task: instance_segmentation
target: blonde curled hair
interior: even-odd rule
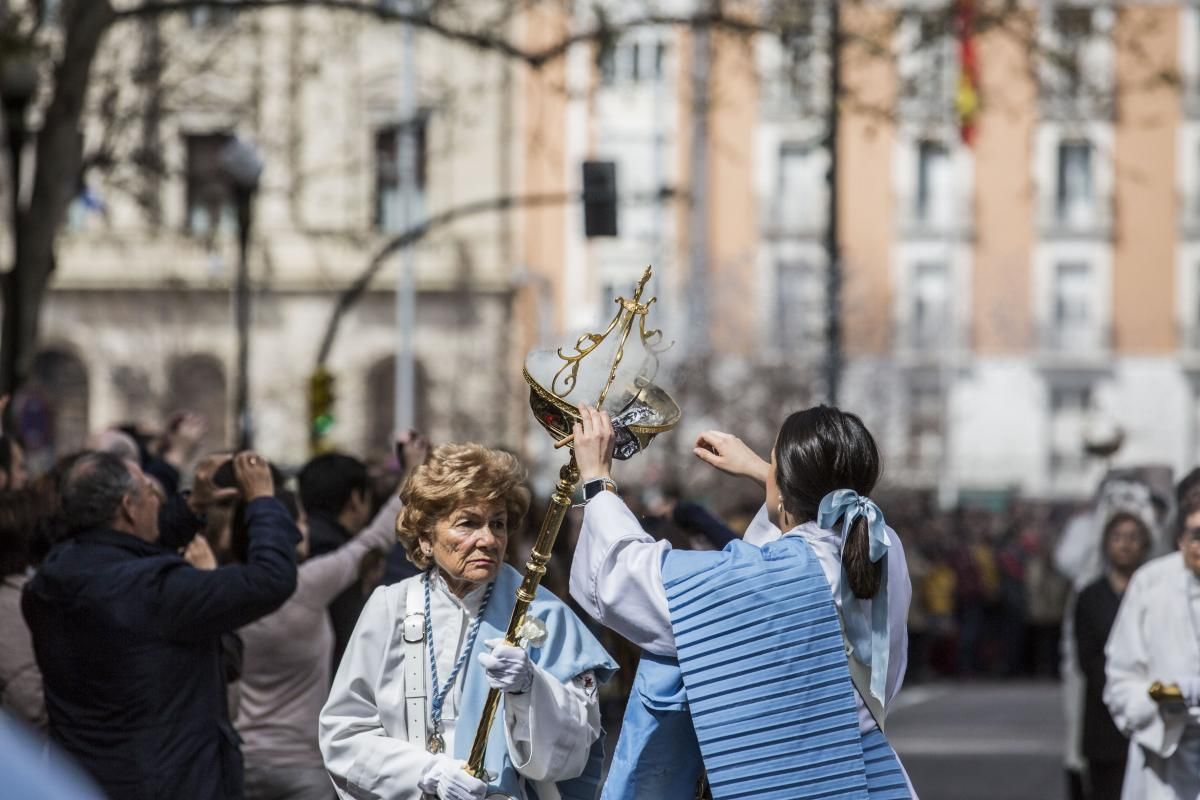
[[[530,505],[530,492],[524,485],[527,473],[516,457],[506,452],[487,448],[478,443],[443,445],[434,450],[427,462],[413,470],[402,486],[399,496],[404,505],[396,521],[397,540],[404,547],[409,560],[423,571],[431,565],[432,559],[421,551],[420,539],[431,537],[436,523],[461,507],[502,500],[507,513],[507,526],[510,531],[520,525]]]

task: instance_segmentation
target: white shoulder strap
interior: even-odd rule
[[[424,597],[422,579],[418,578],[411,582],[407,590],[406,611],[404,619],[403,648],[406,724],[409,742],[425,751],[427,744],[427,718],[425,660],[425,626]]]

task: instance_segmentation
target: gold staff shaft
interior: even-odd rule
[[[560,469],[560,477],[530,557],[522,583],[516,594],[517,599],[505,637],[505,643],[514,646],[518,645],[518,633],[523,625],[526,613],[535,596],[536,590],[546,570],[554,544],[566,514],[571,505],[571,498],[580,477],[573,453],[571,460]],[[491,728],[501,700],[501,691],[493,688],[489,691],[465,769],[477,779],[485,780],[484,758]]]

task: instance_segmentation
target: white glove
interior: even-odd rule
[[[435,795],[442,800],[484,800],[488,788],[486,783],[475,778],[464,770],[465,762],[458,760],[447,754],[434,754],[433,759],[423,772],[418,788],[426,794]]]
[[[1180,689],[1185,703],[1189,706],[1200,706],[1200,675],[1192,675],[1177,680],[1176,682]]]
[[[506,692],[520,694],[528,690],[533,680],[533,666],[525,649],[505,644],[503,639],[494,639],[484,642],[488,647],[492,648],[492,652],[479,654],[479,661],[486,671],[486,679],[491,687]]]

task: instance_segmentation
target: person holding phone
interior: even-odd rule
[[[371,523],[337,549],[310,556],[309,529],[306,511],[293,493],[277,489],[277,495],[293,515],[303,538],[296,551],[300,562],[296,591],[280,609],[239,630],[244,649],[236,724],[242,738],[246,769],[246,800],[333,800],[334,788],[324,769],[317,736],[319,714],[330,690],[334,632],[327,610],[329,603],[358,581],[362,560],[373,551],[387,553],[396,543],[396,520],[402,508],[398,484]],[[240,505],[233,515],[232,546],[235,558],[243,558],[249,534]],[[425,441],[416,433],[396,440],[396,451],[402,455],[406,449],[415,466],[424,462],[429,448],[410,447],[410,443]]]
[[[266,459],[250,451],[233,457],[238,492],[245,499],[249,541],[246,563],[202,570],[159,544],[160,497],[138,465],[109,453],[89,452],[75,460],[62,479],[61,506],[66,538],[54,546],[24,590],[22,606],[43,678],[50,738],[74,757],[109,796],[219,800],[242,797],[242,759],[226,705],[220,638],[279,608],[295,589],[297,528],[276,494]]]

